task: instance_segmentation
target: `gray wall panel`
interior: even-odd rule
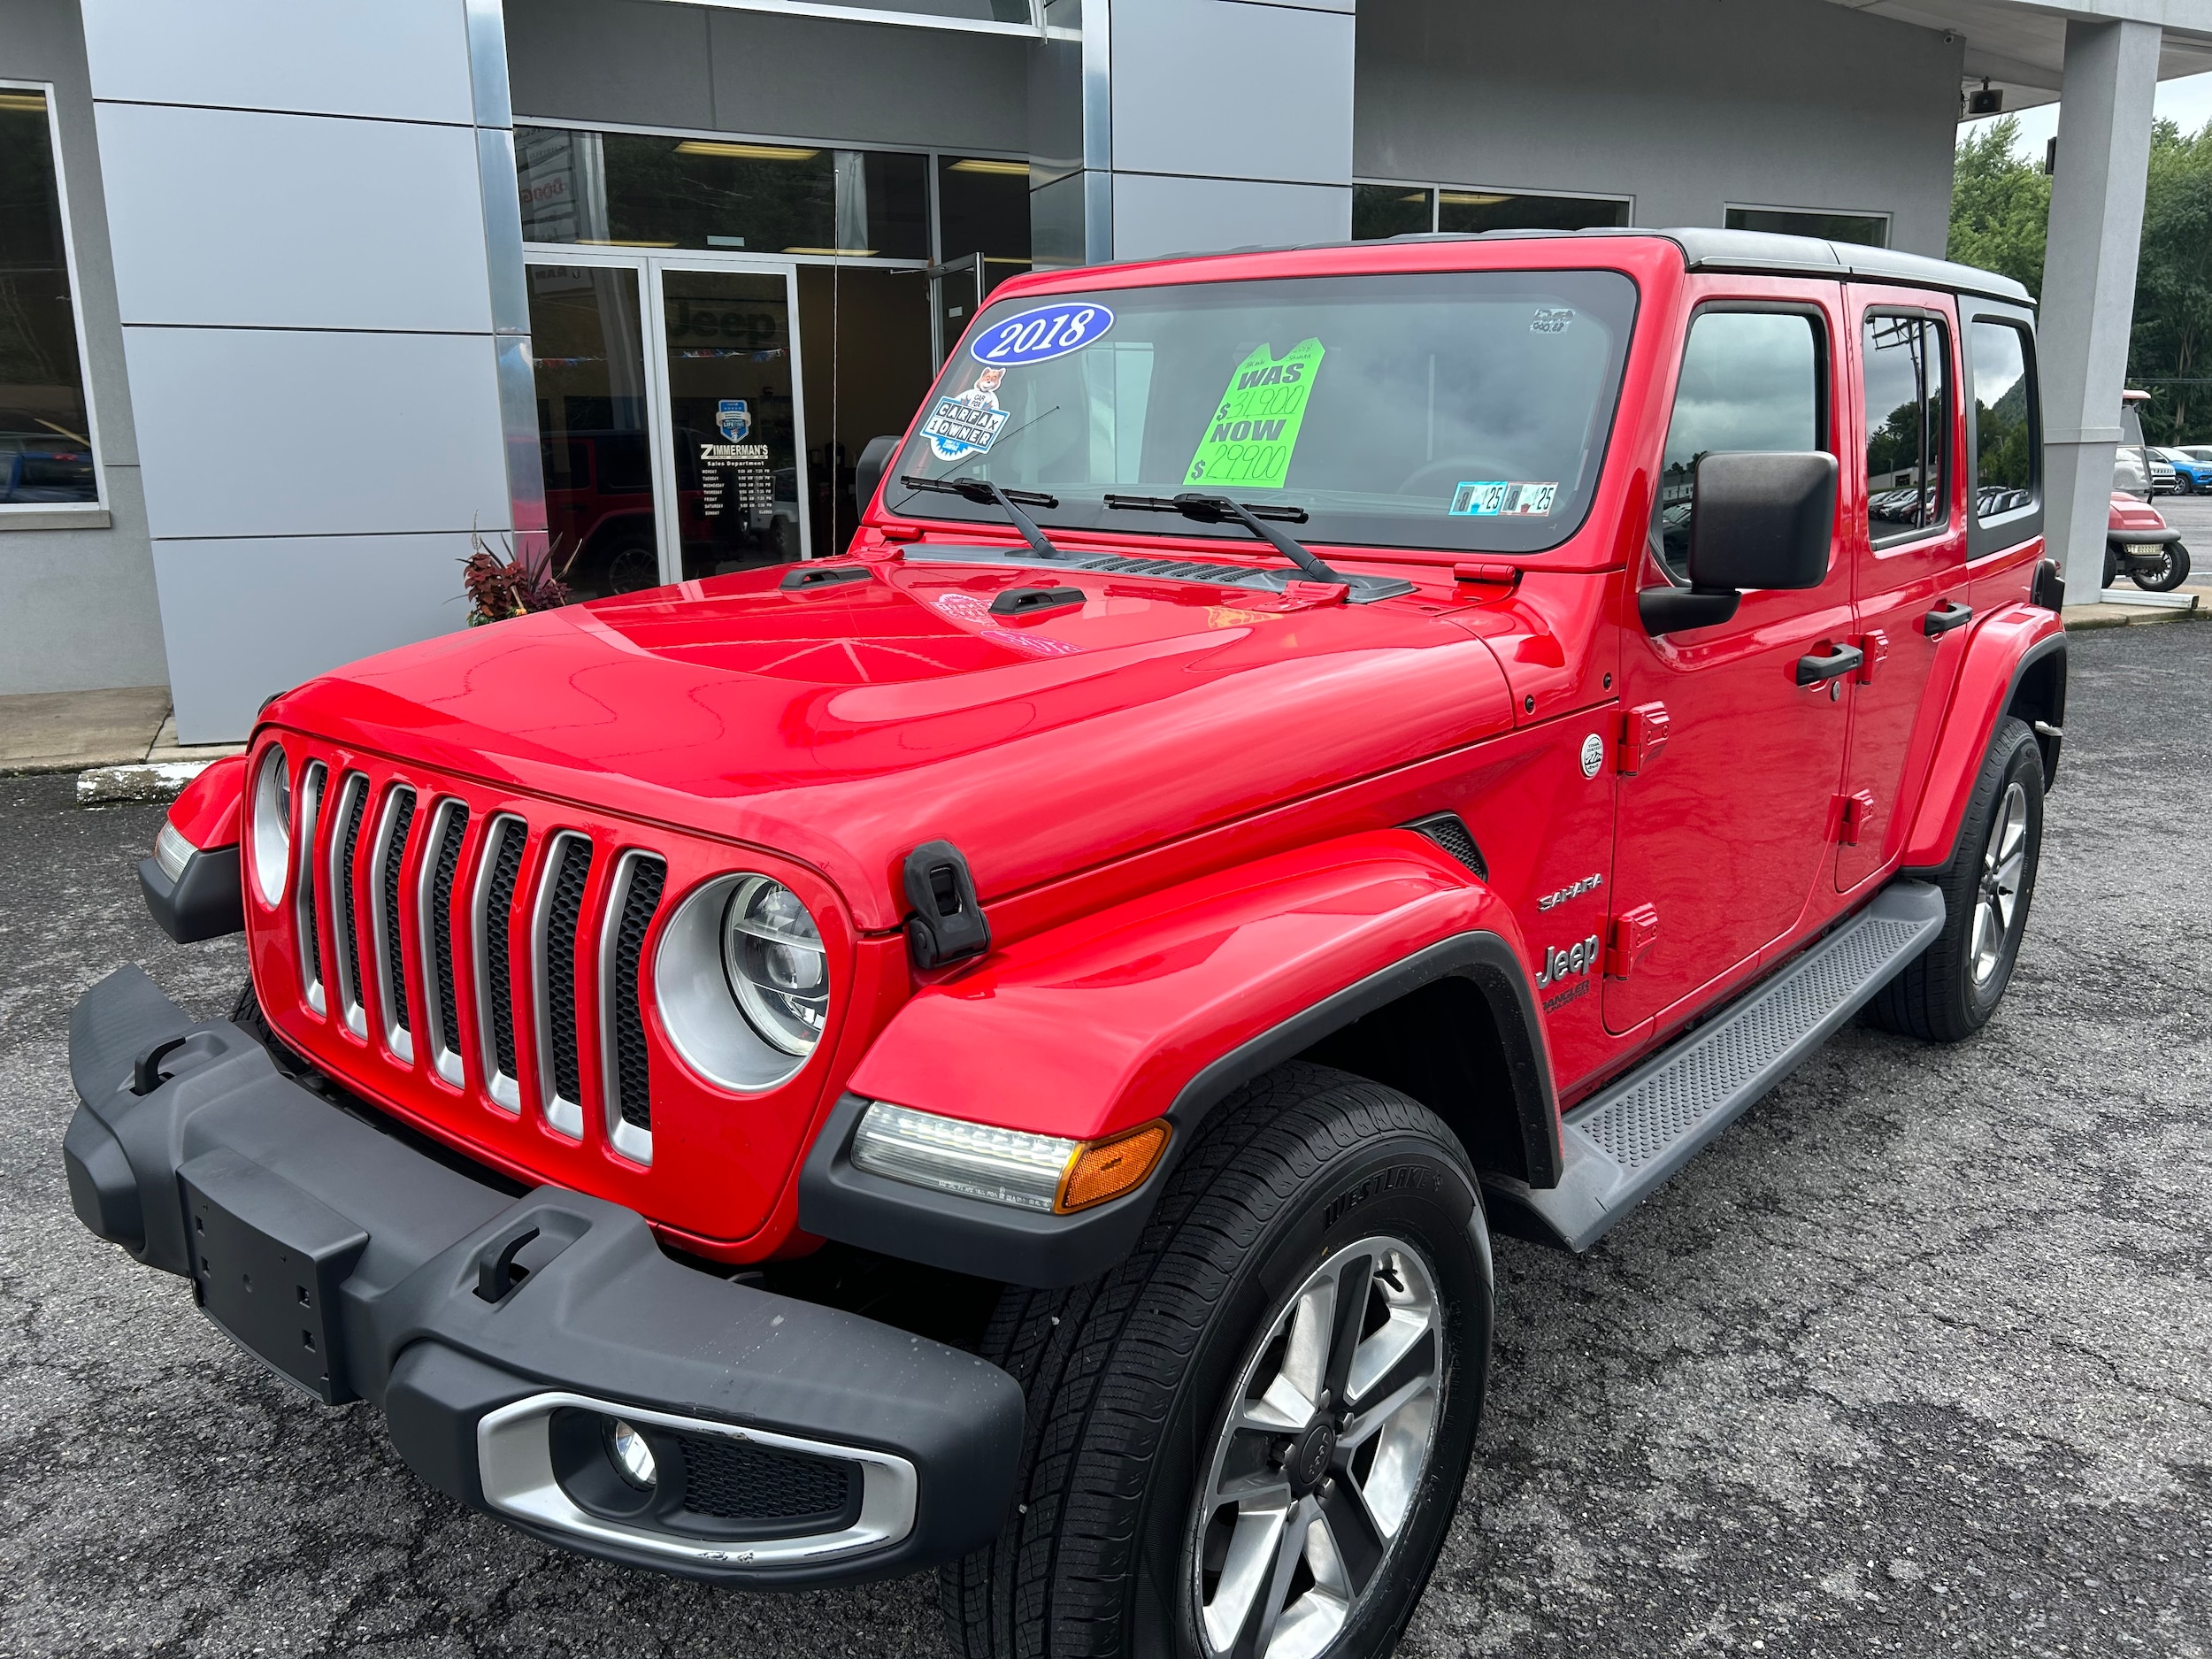
[[[459,564],[469,553],[469,537],[460,534],[156,542],[163,622],[170,637],[180,740],[185,743],[228,741],[250,730],[259,705],[267,695],[362,657],[450,631],[465,622]],[[308,620],[313,626],[271,626],[278,617]]]
[[[124,331],[140,426],[151,534],[160,538],[410,532],[507,528],[510,512],[491,337],[132,326]],[[332,595],[325,611],[354,603],[349,593]]]
[[[1962,46],[1930,31],[1816,0],[1768,0],[1717,10],[1712,0],[1555,0],[1540,9],[1487,0],[1363,0],[1359,13],[1354,165],[1358,176],[1635,196],[1639,225],[1719,225],[1727,203],[1892,213],[1893,246],[1937,256],[1945,250]]]
[[[99,121],[123,316],[127,322],[487,331],[491,326],[474,131],[461,127],[155,105],[103,104]],[[199,188],[211,175],[226,180],[220,191]]]
[[[111,529],[0,530],[0,695],[163,684],[168,678],[152,561],[147,538],[137,467],[112,465],[106,470]]]
[[[376,0],[376,4],[307,4],[287,0],[86,0],[86,32],[104,98],[371,116],[399,119],[468,123],[472,119],[463,0]]]
[[[1350,14],[1226,0],[1113,0],[1113,166],[1118,170],[1305,182],[1345,183],[1351,149],[1354,23]]]
[[[0,694],[161,684],[167,677],[136,462],[134,428],[119,324],[96,133],[78,6],[73,0],[0,0],[0,78],[47,83],[53,88],[67,215],[76,271],[75,298],[86,341],[85,371],[106,494],[108,527],[42,531],[10,527],[0,511]]]
[[[1125,260],[1248,246],[1341,242],[1350,235],[1349,188],[1118,173],[1113,177],[1115,257]]]
[[[650,127],[711,128],[714,116],[706,8],[641,0],[514,0],[504,8],[511,94],[514,111],[524,121],[532,116]]]
[[[630,0],[518,0],[506,8],[512,98],[518,119],[542,119],[660,128],[718,130],[849,142],[961,148],[1026,153],[1029,42],[1019,38]]]

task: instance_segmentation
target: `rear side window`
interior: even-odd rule
[[[1922,315],[1870,313],[1863,323],[1862,369],[1867,442],[1868,532],[1872,545],[1879,546],[1927,534],[1947,523],[1949,508],[1949,451],[1954,422],[1947,386],[1948,342],[1942,323]]]
[[[1706,310],[1693,318],[1664,452],[1655,537],[1662,563],[1677,581],[1686,580],[1697,463],[1707,454],[1729,451],[1802,452],[1822,449],[1822,336],[1815,317],[1798,311]]]
[[[2034,442],[2032,351],[2025,330],[2012,324],[1982,319],[1973,322],[1969,337],[1975,412],[1975,511],[1984,522],[2035,503],[2039,479],[2039,445]]]

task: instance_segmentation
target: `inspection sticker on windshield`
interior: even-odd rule
[[[1225,487],[1279,488],[1284,485],[1299,436],[1307,403],[1325,349],[1317,338],[1309,338],[1292,347],[1279,360],[1265,343],[1259,345],[1237,365],[1187,469],[1184,483]]]
[[[1574,320],[1576,313],[1571,308],[1540,308],[1534,312],[1531,326],[1531,333],[1556,334],[1565,332]]]
[[[1457,483],[1448,514],[1454,516],[1545,516],[1550,513],[1557,488],[1556,482],[1472,481]]]
[[[939,460],[956,460],[971,454],[987,452],[1009,418],[1009,411],[999,408],[995,394],[1005,371],[992,366],[982,371],[974,386],[961,393],[939,398],[921,428]]]

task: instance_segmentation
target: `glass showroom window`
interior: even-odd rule
[[[48,94],[42,90],[0,84],[0,516],[10,507],[96,502],[98,496]]]
[[[1888,246],[1889,221],[1886,216],[1755,207],[1730,206],[1725,210],[1725,227],[1803,236],[1879,247]]]
[[[1416,185],[1368,183],[1353,186],[1353,236],[1356,241],[1433,232],[1478,234],[1496,230],[1567,230],[1628,226],[1632,204],[1629,199],[1603,196],[1564,196]]]

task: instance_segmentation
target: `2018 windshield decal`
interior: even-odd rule
[[[984,327],[970,345],[970,355],[980,363],[996,367],[1038,364],[1069,354],[1102,337],[1114,322],[1113,311],[1094,302],[1061,302],[1023,311]]]
[[[1278,360],[1263,342],[1236,366],[1188,467],[1184,483],[1213,487],[1279,488],[1284,485],[1301,432],[1303,415],[1326,348],[1316,337],[1300,342]]]

